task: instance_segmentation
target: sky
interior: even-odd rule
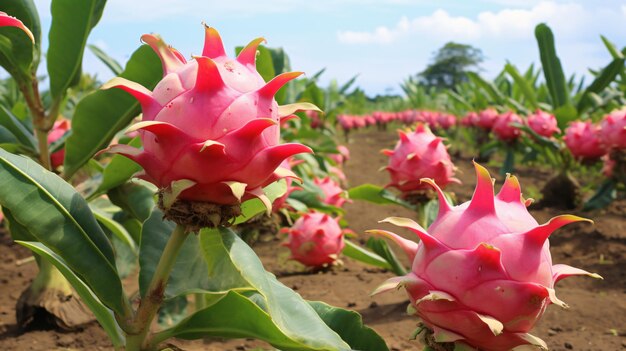
[[[320,83],[326,86],[333,78],[342,84],[358,73],[357,84],[370,96],[387,93],[401,93],[400,83],[406,78],[423,70],[430,61],[435,51],[449,41],[469,44],[481,49],[485,57],[481,73],[486,78],[494,78],[508,61],[524,71],[532,62],[539,63],[539,55],[534,35],[535,24],[548,23],[555,35],[557,50],[566,74],[586,74],[588,68],[601,68],[612,60],[599,37],[603,34],[620,48],[626,46],[626,2],[615,0],[552,0],[546,1],[522,0],[303,0],[108,0],[102,19],[92,32],[87,42],[97,45],[122,64],[141,43],[139,39],[143,33],[158,33],[171,45],[188,57],[201,53],[204,33],[202,23],[215,27],[221,34],[228,53],[234,53],[234,48],[261,36],[266,38],[268,47],[283,47],[290,57],[292,69],[304,72],[310,76],[326,67]],[[110,71],[89,52],[85,55],[83,67],[86,72],[95,73],[102,82],[112,78]],[[50,24],[50,0],[35,0],[42,18],[44,40]]]

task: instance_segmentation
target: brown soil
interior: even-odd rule
[[[567,278],[557,286],[557,295],[571,306],[567,311],[551,305],[533,332],[547,342],[551,350],[577,350],[614,351],[626,349],[626,199],[622,198],[605,210],[577,214],[593,219],[596,224],[573,224],[561,229],[551,237],[553,259],[555,263],[564,263],[602,274],[604,280],[581,277]],[[422,350],[418,342],[407,340],[419,322],[405,313],[408,301],[403,291],[391,292],[370,298],[369,293],[392,274],[346,259],[343,266],[328,272],[313,274],[302,273],[301,267],[286,261],[287,251],[276,254],[277,240],[255,244],[255,249],[268,269],[276,274],[282,282],[291,287],[310,300],[322,300],[336,306],[353,309],[362,314],[364,321],[381,335],[393,350]],[[62,332],[54,330],[34,330],[19,333],[15,325],[14,306],[21,291],[37,271],[34,263],[17,267],[16,261],[29,256],[28,252],[10,241],[5,234],[0,241],[0,345],[3,350],[111,350],[104,332],[94,323],[77,332]],[[385,157],[378,153],[379,149],[392,146],[395,141],[395,133],[370,131],[351,134],[349,146],[352,156],[345,170],[352,186],[364,183],[383,184],[387,183],[387,174],[376,171],[385,163]],[[366,238],[365,230],[375,228],[399,229],[376,223],[387,216],[414,216],[410,211],[394,206],[379,206],[356,201],[345,205],[347,211],[346,218],[361,240]],[[267,344],[253,340],[208,341],[189,341],[173,340],[175,345],[185,350],[251,350],[256,348],[271,349]],[[467,201],[471,196],[475,180],[471,164],[471,156],[455,158],[465,184],[451,187],[460,201]],[[551,176],[550,172],[529,168],[522,168],[516,173],[527,192],[536,193]],[[540,223],[562,212],[550,209],[531,210]],[[497,176],[497,169],[490,167],[493,176]],[[503,177],[497,177],[500,185]]]

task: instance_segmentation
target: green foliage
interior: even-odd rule
[[[483,60],[482,51],[469,45],[452,42],[448,42],[435,53],[433,58],[433,62],[426,67],[426,69],[418,74],[421,84],[428,88],[445,89],[455,90],[459,84],[468,80],[467,73],[479,69],[479,65]]]

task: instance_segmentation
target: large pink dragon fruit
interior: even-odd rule
[[[545,349],[545,342],[528,333],[551,303],[564,307],[565,303],[556,298],[554,287],[558,281],[571,275],[597,275],[562,264],[552,265],[548,239],[552,232],[564,225],[585,219],[569,215],[557,216],[541,226],[525,208],[531,202],[523,199],[518,180],[513,176],[508,177],[498,195],[494,197],[494,187],[488,170],[475,163],[478,182],[471,201],[453,207],[448,204],[440,188],[430,179],[423,180],[439,193],[439,214],[427,231],[410,219],[392,217],[382,221],[408,228],[418,235],[420,242],[416,243],[390,232],[377,230],[372,232],[390,237],[402,247],[412,262],[411,272],[405,276],[391,278],[377,289],[375,294],[404,285],[408,293],[413,311],[433,333],[436,342],[456,342],[462,350],[475,348],[485,351],[507,351],[522,345],[536,345]]]
[[[60,119],[55,122],[52,129],[49,133],[47,139],[49,144],[54,142],[60,139],[70,128],[70,121],[66,119]],[[50,157],[51,165],[52,169],[55,169],[62,165],[64,160],[65,152],[64,148],[51,154]]]
[[[604,117],[601,123],[601,134],[608,147],[614,149],[626,149],[626,108],[614,111]]]
[[[326,177],[322,179],[314,178],[314,184],[318,186],[321,190],[324,196],[321,200],[325,203],[332,206],[338,207],[342,207],[347,200],[346,197],[346,192],[339,184],[329,177]]]
[[[566,145],[572,154],[577,158],[585,160],[595,160],[607,153],[607,149],[600,136],[600,129],[589,121],[576,121],[570,123],[565,132],[564,140]]]
[[[521,132],[519,128],[513,125],[515,123],[520,124],[524,123],[520,116],[512,112],[506,112],[498,117],[492,127],[492,131],[496,136],[499,139],[506,142],[511,142],[516,140],[521,134]]]
[[[557,121],[554,115],[544,111],[537,109],[535,113],[528,116],[527,119],[527,123],[530,129],[531,129],[536,133],[547,138],[551,137],[556,133],[561,132],[557,125]]]
[[[291,250],[291,258],[307,266],[319,268],[335,263],[344,247],[344,232],[339,225],[337,220],[332,218],[328,215],[322,213],[315,212],[305,214],[298,219],[291,228],[281,230],[289,234],[288,241],[282,244]]]
[[[278,167],[281,162],[292,155],[312,151],[302,144],[279,144],[279,128],[281,119],[290,116],[300,108],[296,105],[278,106],[273,96],[286,83],[299,76],[300,72],[283,73],[266,83],[255,69],[255,61],[258,45],[265,40],[260,38],[254,40],[242,50],[236,59],[227,58],[220,36],[214,28],[206,27],[203,53],[189,62],[177,51],[166,44],[157,36],[149,34],[142,36],[143,41],[154,49],[162,61],[164,76],[152,92],[138,84],[121,78],[116,78],[106,84],[106,88],[120,88],[137,98],[143,109],[143,120],[130,128],[141,132],[143,151],[124,145],[113,145],[109,151],[121,154],[140,164],[144,170],[140,177],[153,183],[175,198],[226,205],[235,205],[254,196],[261,199],[269,210],[271,205],[261,189],[277,179],[294,176],[288,169]]]
[[[393,150],[382,150],[382,153],[389,157],[389,162],[385,169],[390,173],[391,183],[386,187],[395,187],[406,195],[411,192],[428,189],[428,186],[419,180],[423,178],[433,178],[443,187],[452,182],[461,183],[453,176],[455,169],[442,139],[436,136],[424,124],[419,124],[414,132],[399,131],[400,139]]]

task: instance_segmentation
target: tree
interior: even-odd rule
[[[481,50],[470,45],[451,42],[448,42],[434,54],[431,65],[429,64],[424,71],[420,72],[417,76],[420,83],[428,88],[433,88],[437,89],[446,88],[454,90],[457,85],[468,80],[466,72],[480,70],[479,64],[483,61],[483,55]]]

